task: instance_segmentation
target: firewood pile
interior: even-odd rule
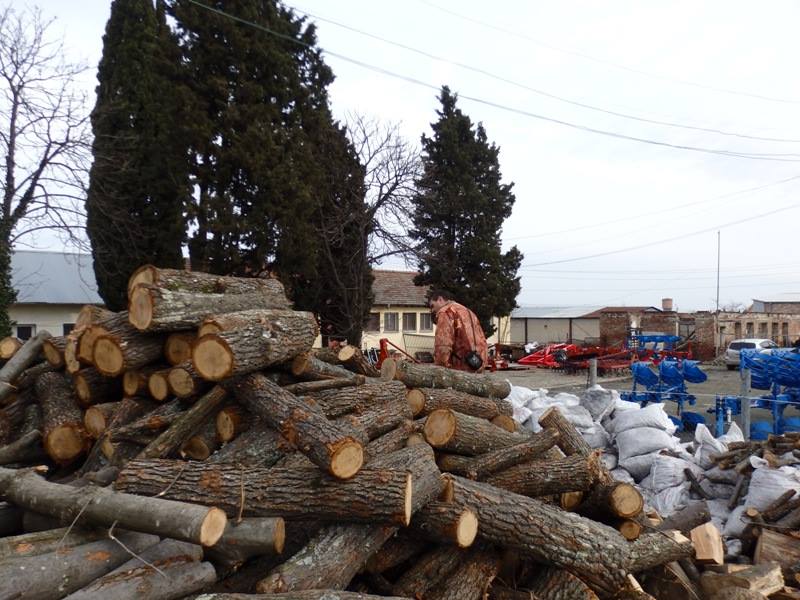
[[[707,512],[693,504],[664,521],[643,512],[644,499],[633,484],[615,481],[572,424],[555,407],[540,416],[541,433],[519,432],[507,400],[511,385],[496,378],[386,359],[378,373],[357,348],[311,351],[318,332],[314,315],[293,310],[277,280],[232,278],[147,267],[136,270],[129,283],[129,310],[120,314],[85,306],[71,334],[55,338],[44,332],[23,344],[0,342],[7,356],[0,376],[0,536],[0,598],[270,598],[362,600],[377,596],[427,599],[708,598],[720,590],[747,587],[755,576],[745,570],[714,570],[716,590],[701,585],[696,559],[719,552]],[[773,586],[792,569],[765,562],[756,575]],[[761,537],[773,535],[769,527],[761,527]]]

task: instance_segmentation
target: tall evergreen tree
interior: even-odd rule
[[[181,247],[185,236],[184,210],[189,194],[187,153],[178,115],[183,103],[178,81],[179,57],[177,43],[169,29],[161,0],[154,6],[152,0],[113,0],[104,38],[104,49],[98,72],[97,101],[92,117],[95,140],[93,147],[94,157],[87,200],[87,230],[91,242],[99,293],[109,308],[119,310],[126,306],[126,285],[130,273],[141,264],[151,263],[161,267],[182,267]]]
[[[457,97],[444,85],[440,96],[441,108],[437,112],[439,120],[432,124],[433,137],[422,136],[423,158],[423,175],[417,180],[418,192],[414,199],[413,228],[411,235],[419,244],[418,266],[421,273],[415,278],[416,285],[428,285],[448,290],[477,314],[487,335],[494,333],[491,317],[508,315],[516,305],[515,299],[520,289],[520,279],[517,274],[523,256],[515,246],[503,254],[500,238],[503,221],[510,216],[515,199],[511,184],[502,184],[498,159],[499,149],[487,140],[486,132],[481,124],[474,127],[469,117],[456,107]]]

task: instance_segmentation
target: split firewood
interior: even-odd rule
[[[207,419],[211,417],[225,400],[226,394],[225,390],[218,386],[215,387],[185,411],[162,433],[142,451],[138,454],[138,458],[160,458],[169,456],[178,450],[198,429]]]
[[[43,342],[51,337],[50,333],[46,331],[42,331],[25,342],[21,348],[0,368],[0,403],[17,389],[13,384],[16,379],[28,368],[38,361],[41,353]]]
[[[317,403],[328,418],[334,418],[355,412],[363,412],[377,405],[399,402],[405,402],[406,388],[401,382],[380,382],[373,384],[347,387],[310,393],[309,396]],[[412,418],[410,414],[403,411],[409,419]]]
[[[431,600],[482,600],[487,597],[489,587],[496,576],[499,568],[499,557],[495,552],[484,548],[476,548],[468,550],[456,569],[444,580],[440,582],[427,593],[425,597]]]
[[[276,281],[280,289],[277,293],[267,293],[263,291],[239,294],[223,293],[197,293],[186,291],[173,291],[146,284],[139,284],[132,292],[129,299],[129,321],[137,330],[152,332],[172,332],[198,328],[204,319],[210,315],[230,313],[256,309],[290,309],[282,288]]]
[[[217,565],[217,570],[227,574],[236,570],[250,558],[270,554],[282,554],[284,547],[286,534],[284,520],[279,517],[255,517],[243,519],[240,523],[229,522],[222,537],[216,545],[206,551],[207,556]]]
[[[759,536],[753,556],[753,564],[759,564],[776,563],[780,565],[787,579],[791,579],[791,584],[796,585],[800,582],[794,576],[796,566],[800,561],[800,544],[796,538],[774,531],[764,529]]]
[[[133,532],[120,532],[114,535],[121,543],[113,539],[109,539],[93,542],[79,546],[60,548],[56,551],[41,555],[7,559],[0,564],[0,598],[32,598],[50,600],[56,600],[81,588],[130,559],[130,552],[139,553],[158,542],[158,536]]]
[[[80,513],[83,523],[95,525],[110,526],[117,523],[120,528],[165,536],[207,546],[213,546],[222,534],[227,520],[224,512],[216,508],[209,508],[155,498],[147,498],[113,491],[107,488],[90,486],[79,488],[48,482],[33,472],[0,468],[0,494],[19,507],[51,516],[68,523],[73,521]]]
[[[300,382],[282,386],[284,390],[298,396],[312,395],[324,391],[364,385],[367,379],[363,376],[357,376],[354,378],[342,378]]]
[[[250,310],[212,317],[221,329],[216,333],[205,333],[192,346],[192,362],[196,371],[205,379],[215,381],[264,369],[269,366],[286,362],[311,348],[318,333],[318,326],[313,313],[288,310]]]
[[[437,547],[427,553],[414,562],[410,569],[403,574],[395,583],[393,590],[394,595],[412,598],[421,598],[432,588],[449,577],[455,571],[465,555],[465,551],[454,546],[446,545]]]
[[[42,445],[42,435],[40,431],[36,430],[26,432],[15,441],[0,448],[0,465],[17,464],[27,464],[41,461],[45,459],[47,455]]]
[[[576,576],[565,570],[546,566],[528,586],[531,592],[540,600],[597,600],[598,598],[594,591]]]
[[[205,392],[212,385],[199,375],[190,361],[181,364],[170,369],[167,378],[168,385],[171,392],[177,397],[183,399],[195,397]]]
[[[96,541],[107,537],[107,531],[99,528],[89,529],[75,527],[69,528],[63,528],[51,529],[38,532],[27,533],[15,536],[0,538],[0,560],[5,560],[9,558],[21,558],[40,555],[52,552],[60,548],[74,547]]]
[[[407,398],[412,411],[415,417],[425,416],[439,409],[450,409],[460,413],[490,420],[502,414],[495,399],[478,396],[451,389],[423,388],[414,388],[407,391]],[[509,404],[503,399],[502,403]]]
[[[216,582],[216,574],[211,562],[201,562],[203,552],[199,546],[169,539],[165,539],[141,552],[138,557],[132,559],[67,597],[70,600],[104,600],[108,598],[132,598],[141,597],[144,592],[147,598],[155,600],[179,597],[201,591],[205,587]]]
[[[180,332],[168,334],[164,344],[164,356],[167,362],[172,366],[177,366],[185,363],[191,360],[191,351],[192,345],[197,338],[196,333]]]
[[[119,398],[122,394],[122,383],[119,378],[111,377],[107,377],[94,368],[89,367],[81,370],[73,375],[73,386],[80,405],[85,408],[91,405],[99,403],[110,398]]]
[[[199,461],[205,461],[222,444],[217,435],[216,418],[212,414],[198,430],[195,434],[190,437],[181,446],[179,450],[181,457]]]
[[[311,409],[306,403],[285,391],[261,374],[255,373],[227,383],[237,400],[253,413],[275,428],[313,462],[336,477],[343,479],[351,477],[357,473],[363,463],[363,446],[354,437],[348,428],[328,420],[322,413]]]
[[[88,450],[90,442],[89,438],[83,426],[83,414],[79,407],[72,387],[63,374],[54,372],[42,375],[38,380],[36,386],[36,393],[41,403],[43,414],[43,429],[44,447],[48,455],[59,464],[67,464],[75,460]]]
[[[730,574],[715,573],[708,571],[702,574],[700,582],[703,592],[712,597],[721,590],[727,588],[737,588],[762,594],[768,596],[784,588],[784,582],[780,567],[777,563],[767,563],[753,566]]]
[[[508,432],[494,425],[483,419],[466,415],[447,409],[439,409],[427,416],[424,427],[425,440],[435,448],[473,456],[512,446],[528,440],[528,436]]]
[[[557,460],[528,462],[505,469],[486,478],[486,482],[493,486],[527,496],[536,497],[576,491],[590,490],[599,480],[601,469],[600,456],[602,452],[598,450],[587,456],[575,455]]]
[[[376,378],[380,376],[380,371],[371,363],[367,359],[358,347],[350,345],[346,345],[338,353],[337,357],[340,362],[348,368],[364,376]]]
[[[85,429],[90,436],[95,439],[99,438],[106,430],[110,421],[113,416],[115,411],[119,408],[121,401],[103,403],[88,407],[85,412],[83,421]]]
[[[352,372],[344,368],[327,363],[313,356],[309,351],[298,355],[292,360],[291,367],[291,373],[296,377],[309,380],[344,379],[355,381],[363,376]]]
[[[720,532],[713,523],[709,522],[701,525],[691,530],[690,533],[691,540],[695,547],[695,561],[701,564],[724,564],[724,548]]]
[[[387,359],[382,362],[381,373],[381,378],[385,381],[396,379],[401,381],[411,388],[450,388],[463,392],[479,396],[503,399],[507,397],[510,392],[511,386],[508,382],[493,378],[486,374],[474,374],[432,365],[417,364],[406,361],[399,362],[392,359]]]
[[[0,339],[0,359],[5,361],[9,359],[22,347],[23,343],[19,338],[11,336]]]

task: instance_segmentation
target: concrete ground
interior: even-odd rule
[[[723,366],[701,365],[702,370],[708,375],[707,381],[701,384],[687,384],[688,392],[697,396],[697,402],[695,406],[684,405],[686,410],[703,414],[709,427],[713,429],[714,415],[705,411],[715,406],[715,395],[739,395],[741,387],[739,371],[729,371]],[[576,374],[568,374],[557,370],[533,368],[531,369],[497,372],[493,376],[509,380],[512,384],[534,389],[545,388],[554,393],[563,392],[578,393],[588,386],[588,373]],[[632,388],[632,377],[628,376],[599,376],[598,382],[602,387],[629,392]],[[754,409],[751,412],[751,422],[760,421],[772,421],[770,410]],[[665,407],[670,415],[677,415],[677,404],[670,402]],[[800,411],[793,407],[786,409],[784,416],[800,416]],[[751,390],[751,398],[765,393],[759,390]],[[741,423],[737,416],[736,421]]]

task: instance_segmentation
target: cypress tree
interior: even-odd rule
[[[11,279],[11,247],[3,243],[0,247],[0,338],[10,336],[12,323],[7,309],[16,302],[17,297],[17,293],[12,284]],[[0,231],[0,239],[8,239],[8,234],[4,234]]]
[[[517,274],[523,256],[515,246],[502,253],[500,237],[503,221],[510,216],[515,200],[511,184],[502,183],[498,159],[499,149],[489,141],[482,125],[473,126],[470,118],[457,107],[457,97],[444,85],[439,100],[438,121],[432,124],[433,136],[422,135],[423,161],[423,174],[417,181],[418,192],[414,198],[413,229],[410,236],[419,243],[418,266],[420,273],[415,279],[416,284],[446,289],[476,313],[486,334],[490,335],[495,329],[491,322],[491,317],[508,315],[515,306],[520,287],[520,280]]]
[[[104,48],[98,71],[97,101],[92,115],[94,160],[87,199],[87,230],[91,243],[99,294],[110,309],[119,310],[127,306],[126,285],[130,273],[141,264],[151,263],[161,267],[181,268],[183,261],[181,247],[185,236],[184,209],[189,193],[187,153],[178,115],[184,99],[178,81],[179,57],[177,43],[167,25],[164,8],[160,0],[157,7],[149,0],[113,0],[104,38]]]

